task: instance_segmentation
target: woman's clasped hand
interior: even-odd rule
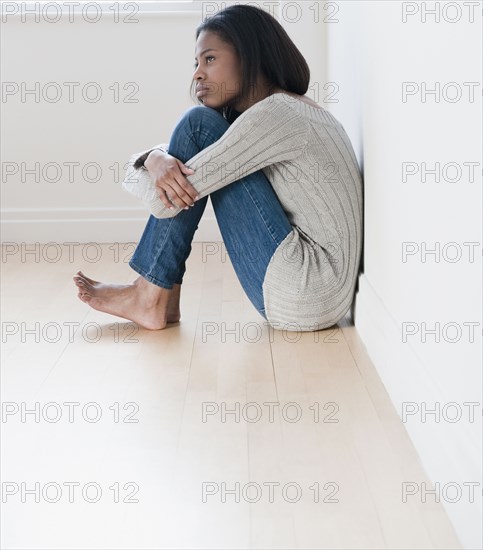
[[[148,156],[144,164],[148,171],[159,193],[160,199],[167,208],[174,209],[173,204],[179,208],[186,209],[194,205],[194,202],[199,198],[197,190],[192,186],[185,176],[194,174],[194,170],[188,167],[181,161],[165,152],[158,150],[153,150]]]

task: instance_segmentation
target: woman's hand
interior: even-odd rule
[[[198,196],[198,192],[189,182],[183,174],[191,175],[194,171],[186,166],[179,160],[172,156],[160,150],[152,150],[144,163],[159,193],[160,198],[166,207],[173,209],[172,203],[181,208],[186,209],[193,205]]]

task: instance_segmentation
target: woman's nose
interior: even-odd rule
[[[193,75],[193,80],[200,80],[202,77],[202,72],[199,66],[195,69],[195,71]]]

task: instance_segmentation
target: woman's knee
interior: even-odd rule
[[[191,107],[185,112],[180,121],[178,126],[183,125],[185,126],[184,130],[189,132],[193,136],[203,136],[202,143],[198,144],[203,148],[212,141],[215,141],[225,133],[229,126],[229,124],[223,116],[219,112],[212,108],[200,105],[196,105]]]
[[[196,105],[189,108],[183,115],[182,120],[188,123],[193,131],[200,130],[201,127],[211,126],[225,128],[229,126],[228,123],[221,113],[209,107],[201,105]]]

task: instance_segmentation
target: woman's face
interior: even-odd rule
[[[239,98],[241,90],[241,69],[240,62],[232,45],[225,43],[214,33],[202,30],[197,40],[195,51],[195,72],[192,79],[196,81],[196,89],[203,88],[197,95],[206,107],[219,108],[229,104],[236,109],[236,103],[235,98]]]

